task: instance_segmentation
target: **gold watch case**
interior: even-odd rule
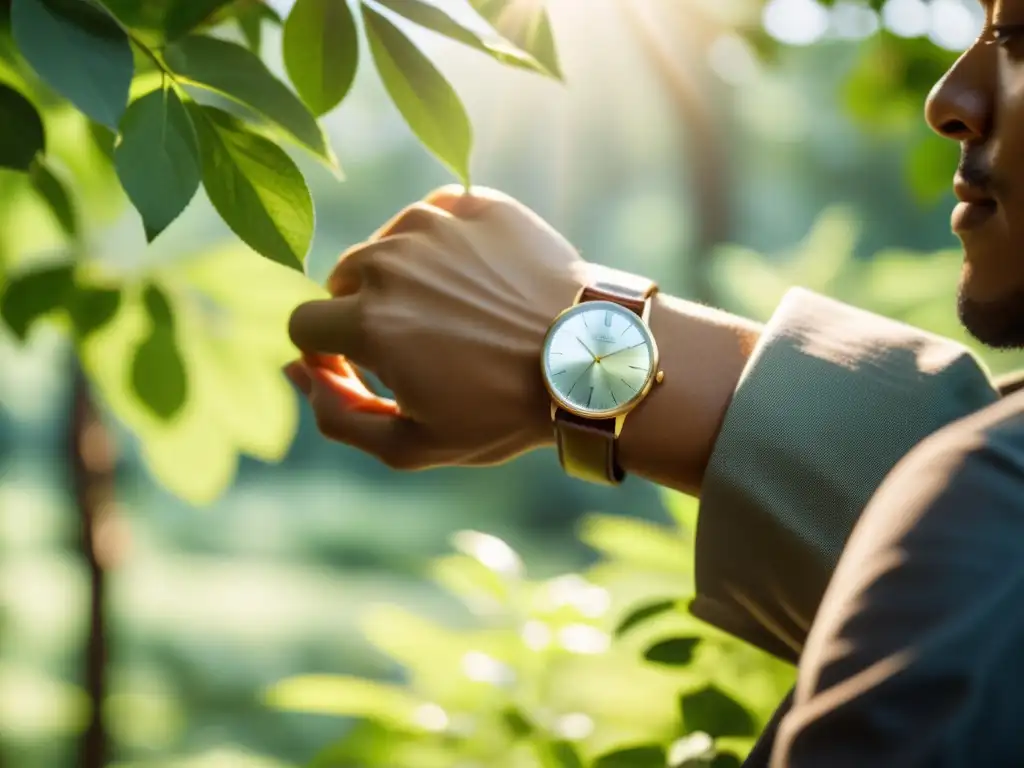
[[[655,384],[660,384],[664,378],[664,373],[660,368],[660,355],[656,341],[648,323],[651,301],[646,301],[642,315],[638,316],[630,310],[617,303],[599,300],[580,303],[578,294],[576,301],[557,315],[551,323],[545,336],[540,357],[540,364],[542,380],[552,400],[551,415],[553,419],[560,408],[581,418],[595,420],[615,419],[615,437],[621,432],[626,416],[646,398]],[[614,408],[599,410],[581,408],[567,399],[553,384],[549,377],[547,362],[553,335],[568,315],[601,308],[603,306],[627,313],[640,322],[637,323],[650,349],[650,368],[642,385],[633,397]]]

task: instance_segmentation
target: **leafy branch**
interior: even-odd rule
[[[284,146],[295,147],[341,178],[341,166],[318,119],[337,107],[349,94],[366,49],[397,109],[422,144],[468,186],[473,128],[453,86],[407,34],[411,26],[472,48],[499,63],[560,80],[561,74],[543,4],[510,14],[512,3],[470,0],[489,32],[472,30],[435,5],[416,0],[298,0],[284,20],[257,0],[10,0],[9,18],[0,8],[0,168],[22,173],[53,216],[69,246],[63,261],[4,275],[0,316],[19,340],[27,339],[35,322],[50,316],[68,318],[73,337],[81,348],[133,306],[146,311],[139,298],[154,286],[168,294],[171,323],[150,323],[151,328],[174,327],[175,292],[156,276],[99,276],[84,258],[86,222],[82,220],[71,177],[54,157],[47,132],[50,112],[72,106],[96,133],[108,136],[108,161],[125,196],[137,213],[147,244],[157,239],[187,210],[201,186],[220,217],[247,247],[276,264],[303,273],[315,226],[313,202],[304,175]],[[156,344],[152,332],[140,334],[132,349],[132,392],[152,418],[171,425],[187,410],[189,388],[167,389],[167,382],[192,375],[180,333],[161,334]],[[289,84],[272,74],[260,57],[263,27],[282,24],[282,53]],[[245,42],[234,42],[219,33],[232,24]]]

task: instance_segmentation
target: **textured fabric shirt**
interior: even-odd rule
[[[704,478],[697,532],[695,615],[777,656],[797,662],[827,585],[855,523],[889,472],[911,449],[938,430],[999,400],[999,391],[980,361],[961,344],[800,289],[790,290],[767,325],[737,387]]]

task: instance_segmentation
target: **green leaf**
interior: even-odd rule
[[[543,2],[539,0],[533,0],[525,3],[521,0],[469,0],[472,7],[503,37],[520,49],[531,55],[545,70],[558,79],[563,78],[549,16]]]
[[[715,755],[715,746],[714,741],[710,735],[704,732],[697,731],[689,734],[671,744],[668,754],[668,763],[671,768],[710,768],[711,762]]]
[[[190,104],[189,108],[199,138],[204,186],[214,207],[233,231],[252,248],[267,258],[301,272],[314,230],[314,211],[311,197],[302,174],[285,152],[271,142],[247,130],[242,123],[221,110]]]
[[[430,571],[432,579],[455,595],[463,599],[472,606],[484,599],[496,605],[505,605],[510,598],[509,585],[503,577],[486,567],[477,559],[463,555],[451,555],[434,560],[431,564]]]
[[[504,723],[514,738],[523,738],[533,733],[535,729],[533,724],[524,716],[520,710],[513,706],[510,706],[503,711],[501,716]]]
[[[493,535],[471,530],[460,530],[450,538],[454,548],[465,555],[473,558],[495,573],[510,579],[520,579],[524,574],[524,567],[521,557],[508,543]]]
[[[0,299],[0,316],[16,337],[24,342],[27,338],[33,324],[46,315],[64,306],[73,288],[73,267],[69,264],[60,264],[38,269],[12,277],[8,282]]]
[[[174,334],[164,326],[154,326],[149,334],[135,350],[131,372],[133,389],[139,399],[157,418],[170,421],[184,408],[187,397],[187,375],[182,357]]]
[[[700,642],[700,638],[694,637],[681,637],[660,641],[647,649],[644,654],[644,658],[650,662],[667,666],[687,666],[693,659],[694,652]]]
[[[150,322],[150,331],[135,350],[132,361],[131,374],[132,387],[141,402],[159,419],[166,421],[173,419],[184,408],[188,395],[187,374],[183,357],[178,345],[174,325],[172,310],[166,296],[160,288],[151,284],[145,289],[144,302]]]
[[[680,708],[684,725],[687,731],[702,731],[715,738],[726,737],[743,737],[756,735],[757,729],[754,717],[745,707],[714,685],[709,685],[697,691],[680,696]]]
[[[726,245],[716,249],[711,269],[713,280],[718,292],[728,303],[730,309],[758,320],[767,320],[776,309],[780,300],[791,286],[781,267],[761,254],[742,246]]]
[[[145,95],[131,104],[121,124],[122,139],[115,151],[115,165],[123,187],[142,218],[147,240],[151,242],[178,217],[195,195],[201,180],[201,164],[194,129],[184,106],[172,88],[160,88]]]
[[[356,76],[359,56],[358,34],[355,20],[347,0],[297,0],[285,22],[283,34],[283,56],[288,75],[304,101],[316,115],[322,115],[337,106],[349,92]]]
[[[235,15],[235,19],[244,38],[249,48],[255,55],[259,56],[261,51],[263,21],[267,20],[281,25],[281,20],[273,10],[260,1],[247,4],[239,8]]]
[[[220,9],[229,4],[233,0],[176,0],[170,6],[166,14],[163,26],[164,36],[167,41],[174,41],[187,34],[204,23]]]
[[[236,15],[236,22],[249,50],[253,52],[256,56],[261,56],[262,40],[262,27],[263,17],[258,11],[258,7],[252,7],[245,10]]]
[[[88,128],[90,138],[95,146],[108,158],[113,162],[116,144],[118,136],[114,131],[91,120]]]
[[[661,496],[667,511],[676,524],[681,535],[692,536],[696,531],[699,509],[699,501],[696,497],[676,491],[662,488]]]
[[[157,286],[150,284],[143,290],[143,305],[152,324],[165,326],[173,330],[175,326],[174,312],[166,293]]]
[[[28,171],[36,155],[45,151],[45,132],[41,117],[33,104],[20,92],[0,82],[0,168],[6,168],[18,171]]]
[[[655,570],[689,576],[692,570],[692,549],[690,543],[680,537],[670,528],[634,518],[601,514],[591,514],[584,519],[580,532],[580,539],[591,547],[611,558],[640,565],[646,570]]]
[[[419,733],[411,733],[406,729],[393,728],[370,720],[362,720],[349,729],[343,739],[316,754],[304,768],[395,768],[402,766],[421,768],[452,768],[464,762],[466,750],[463,739],[435,739],[425,738]]]
[[[469,187],[469,154],[472,146],[472,129],[464,107],[454,89],[421,51],[393,24],[383,16],[364,4],[363,11],[367,35],[376,66],[390,97],[420,141]]]
[[[151,324],[140,290],[125,290],[119,312],[109,324],[82,342],[79,353],[90,379],[106,408],[138,437],[145,466],[157,482],[192,505],[213,503],[231,484],[241,452],[267,462],[283,458],[296,432],[299,412],[297,398],[282,375],[280,367],[295,356],[287,334],[287,319],[294,307],[306,300],[326,297],[324,289],[302,275],[260,258],[235,238],[216,249],[204,249],[176,262],[175,269],[161,280],[175,280],[173,293],[175,326],[188,373],[188,400],[182,412],[170,422],[157,418],[138,398],[131,386],[131,367],[135,349],[148,336]]]
[[[632,611],[619,623],[614,632],[615,636],[622,636],[630,630],[652,618],[656,617],[673,610],[677,607],[679,601],[672,599],[652,602],[641,606]]]
[[[67,304],[67,308],[77,337],[81,340],[100,330],[113,320],[121,306],[122,294],[118,289],[78,285]]]
[[[646,745],[627,748],[608,753],[596,759],[592,768],[666,768],[666,751],[659,745]]]
[[[831,289],[844,275],[844,269],[854,262],[856,245],[862,228],[858,214],[850,207],[843,205],[833,205],[823,209],[815,219],[809,231],[792,252],[782,268],[790,275],[789,283],[798,282],[806,288],[828,295],[833,295]]]
[[[449,665],[457,665],[464,651],[456,641],[458,633],[399,606],[381,605],[376,606],[360,618],[360,626],[367,641],[395,661],[409,669],[414,669],[418,666],[428,665],[434,669],[447,669]]]
[[[545,74],[552,74],[529,54],[501,39],[489,40],[459,23],[439,7],[417,0],[373,0],[376,4],[384,7],[417,25],[487,54],[500,63]]]
[[[42,157],[37,156],[30,169],[30,178],[32,185],[50,209],[64,233],[71,238],[76,238],[79,233],[79,224],[76,210],[65,184],[49,166]]]
[[[575,747],[571,742],[563,740],[555,741],[540,741],[536,747],[539,757],[544,768],[584,768],[584,764]]]
[[[267,691],[265,699],[269,706],[278,710],[338,716],[367,718],[395,727],[414,729],[416,708],[421,704],[418,700],[400,688],[382,683],[353,677],[322,675],[311,675],[290,678],[280,681]]]
[[[301,100],[279,80],[275,78],[257,56],[242,46],[215,38],[191,35],[166,48],[165,57],[170,68],[180,76],[196,85],[216,92],[253,110],[283,130],[285,136],[311,152],[331,167],[337,169],[337,161],[320,126]]]
[[[35,71],[44,81],[93,120],[115,130],[126,107],[130,85],[134,71],[133,57],[128,37],[115,20],[91,3],[80,0],[13,0],[11,14],[13,35],[18,48]]]

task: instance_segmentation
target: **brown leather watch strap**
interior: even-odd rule
[[[627,308],[641,315],[649,297],[657,290],[656,284],[651,280],[617,270],[605,267],[598,267],[593,270],[591,283],[582,290],[579,302],[598,300],[611,301]]]
[[[556,443],[560,462],[566,473],[579,479],[600,484],[617,484],[621,482],[625,474],[616,461],[614,419],[586,419],[559,408],[555,417]]]
[[[588,419],[558,408],[555,413],[554,424],[559,459],[565,472],[574,477],[591,482],[609,485],[618,485],[626,474],[617,461],[615,419]],[[642,316],[648,301],[658,288],[653,281],[606,267],[593,267],[591,283],[581,291],[578,303],[597,300],[614,302]]]

